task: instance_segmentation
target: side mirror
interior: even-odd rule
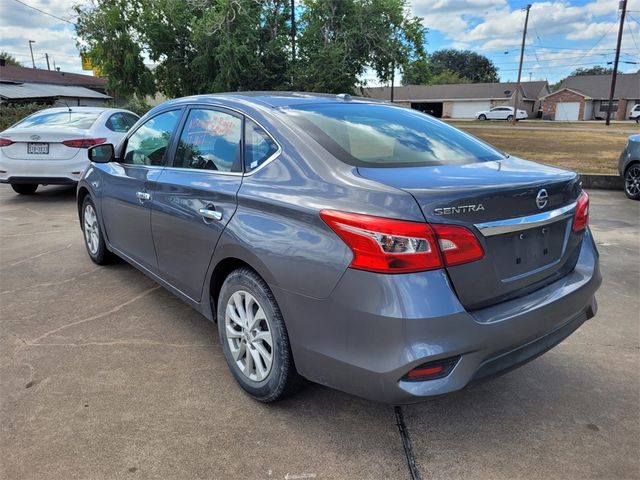
[[[111,144],[101,144],[92,147],[89,149],[88,154],[90,161],[97,163],[108,163],[114,160],[114,146]]]

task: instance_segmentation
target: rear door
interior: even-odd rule
[[[157,262],[151,235],[151,202],[155,189],[155,183],[167,163],[168,157],[167,152],[174,132],[183,112],[181,108],[159,113],[140,125],[127,139],[120,156],[120,162],[109,164],[108,174],[105,179],[102,195],[102,212],[107,238],[112,246],[148,270],[157,273]]]
[[[206,272],[219,237],[236,210],[237,194],[242,182],[243,168],[243,156],[242,141],[243,118],[234,112],[219,108],[193,106],[189,110],[181,127],[172,162],[159,176],[154,194],[151,221],[155,249],[157,253],[159,272],[163,279],[194,300],[200,300]]]

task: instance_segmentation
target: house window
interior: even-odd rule
[[[609,103],[608,101],[601,101],[600,104],[600,112],[606,113],[608,109]],[[617,100],[613,100],[612,105],[611,112],[617,112],[618,105],[618,101]]]

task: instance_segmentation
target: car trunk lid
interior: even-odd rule
[[[460,165],[402,168],[358,167],[359,175],[406,191],[415,197],[428,223],[463,225],[471,229],[482,244],[485,254],[482,260],[446,268],[460,300],[467,309],[480,308],[527,293],[546,284],[573,269],[579,250],[581,235],[573,233],[571,228],[574,205],[581,189],[578,174],[510,157],[504,160]]]
[[[3,148],[3,152],[7,158],[13,159],[38,161],[43,160],[66,160],[74,158],[81,149],[67,146],[62,143],[64,141],[82,139],[86,138],[88,130],[75,128],[44,128],[40,126],[36,128],[21,128],[9,129],[2,133],[2,137],[13,141],[14,143]]]

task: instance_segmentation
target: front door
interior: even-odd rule
[[[154,194],[156,182],[167,162],[167,151],[171,137],[178,124],[182,113],[181,109],[161,113],[151,118],[141,125],[129,136],[117,162],[110,164],[109,175],[105,180],[102,195],[102,213],[107,237],[111,246],[148,270],[157,272],[157,262],[151,235],[151,201]]]
[[[241,117],[229,111],[205,107],[192,107],[188,113],[182,127],[172,164],[163,170],[157,181],[153,199],[151,222],[155,247],[157,253],[159,273],[164,280],[194,300],[200,300],[206,273],[219,237],[236,210],[237,194],[243,179],[242,129],[243,121]]]

